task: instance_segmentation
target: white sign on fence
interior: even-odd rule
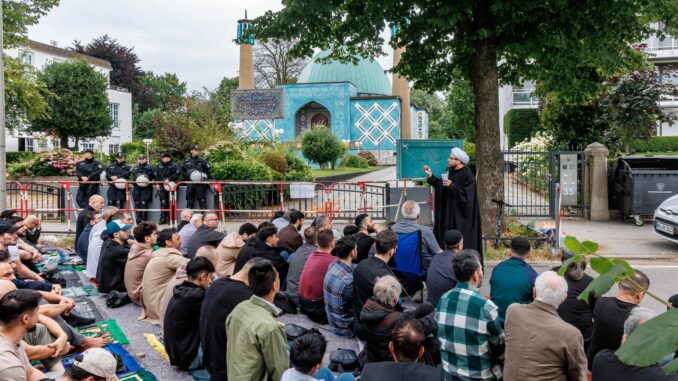
[[[315,197],[315,184],[305,184],[301,183],[299,184],[290,184],[290,197],[293,199],[307,199]]]

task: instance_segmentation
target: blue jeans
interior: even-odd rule
[[[210,381],[210,376],[205,367],[204,369],[202,348],[199,348],[199,350],[191,364],[188,369],[189,374],[197,381]]]
[[[349,373],[343,373],[336,377],[334,375],[327,367],[323,367],[318,370],[314,376],[317,379],[323,381],[356,381],[353,375]]]

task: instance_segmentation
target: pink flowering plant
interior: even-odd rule
[[[18,163],[10,168],[10,174],[17,177],[22,176],[75,176],[76,172],[76,164],[80,159],[71,151],[62,147],[62,149],[44,152],[40,154],[35,158],[26,162]]]

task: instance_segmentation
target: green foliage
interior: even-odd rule
[[[529,140],[535,132],[539,131],[540,127],[540,123],[538,111],[535,109],[511,109],[504,115],[504,129],[508,136],[509,143],[509,147],[512,147],[516,144],[525,140]]]
[[[612,88],[600,101],[601,114],[600,119],[609,126],[605,133],[605,139],[608,146],[628,154],[631,150],[630,145],[634,139],[643,139],[648,140],[655,133],[658,121],[672,123],[676,120],[676,116],[661,107],[659,103],[663,96],[670,95],[678,96],[678,88],[670,84],[658,82],[658,73],[648,71],[636,71],[625,76],[612,78],[610,81]]]
[[[369,166],[378,166],[379,164],[377,159],[373,153],[369,151],[360,151],[357,155],[367,160]]]
[[[8,164],[27,162],[33,159],[37,156],[37,154],[33,152],[6,152],[6,163]]]
[[[220,162],[228,160],[246,160],[246,151],[241,146],[241,144],[231,140],[224,140],[209,147],[204,150],[204,156],[211,166],[213,166]]]
[[[440,96],[433,92],[429,92],[416,88],[412,88],[410,95],[410,99],[411,103],[417,105],[417,106],[426,108],[429,114],[428,116],[429,122],[429,136],[435,135],[444,128],[441,124],[441,119],[442,119],[446,104]]]
[[[633,140],[629,147],[636,152],[663,152],[678,151],[678,136],[652,136],[649,140],[639,139]]]
[[[302,154],[309,160],[318,164],[321,168],[325,168],[329,167],[334,168],[336,162],[341,156],[345,150],[345,148],[342,143],[332,132],[327,126],[318,125],[306,130],[302,135]]]
[[[187,90],[186,82],[180,82],[175,73],[165,73],[161,75],[156,75],[151,71],[147,71],[140,79],[141,84],[145,87],[145,91],[149,93],[148,104],[140,104],[141,110],[146,110],[159,108],[165,111],[175,110],[182,106],[184,96]]]
[[[550,184],[549,175],[549,167],[548,163],[549,159],[548,150],[553,146],[553,139],[547,134],[543,132],[538,132],[530,139],[519,143],[512,147],[512,151],[535,152],[534,154],[528,154],[520,155],[515,158],[516,170],[516,174],[519,180],[529,187],[533,191],[545,194],[549,191]]]
[[[230,180],[253,181],[269,181],[273,180],[272,172],[264,163],[254,160],[238,160],[228,159],[224,161],[215,163],[212,166],[212,177],[217,180]]]
[[[452,74],[450,84],[447,89],[445,99],[442,110],[438,117],[429,115],[429,120],[434,119],[434,124],[429,123],[429,134],[432,139],[462,139],[466,141],[475,141],[474,115],[475,110],[473,88],[469,79],[464,77],[459,70],[455,70]]]
[[[566,102],[560,97],[554,94],[551,94],[544,97],[540,98],[540,117],[543,128],[547,133],[554,137],[554,142],[555,146],[564,148],[577,147],[584,147],[594,142],[598,142],[602,141],[603,133],[606,128],[605,124],[600,119],[600,112],[596,99],[585,103],[570,104]]]
[[[279,152],[271,151],[264,151],[260,156],[260,160],[265,164],[271,169],[282,174],[288,171],[288,164],[284,154]]]
[[[3,24],[3,43],[5,49],[15,47],[20,43],[26,41],[27,35],[28,27],[37,24],[39,19],[59,4],[59,0],[2,0]],[[5,81],[9,82],[8,77]]]
[[[342,167],[355,168],[369,168],[370,165],[366,159],[360,156],[356,155],[347,155],[342,159],[341,164]]]
[[[124,153],[126,158],[127,163],[131,165],[136,162],[140,154],[146,154],[146,147],[144,143],[140,141],[133,141],[121,145],[120,151]],[[114,152],[111,155],[111,160],[114,160]]]
[[[57,150],[44,152],[36,156],[31,160],[19,162],[9,165],[8,170],[10,176],[17,178],[21,176],[74,176],[76,171],[75,167],[80,158],[70,150],[66,149],[61,149]]]
[[[230,121],[231,123],[230,108],[230,102],[231,92],[237,89],[239,84],[238,77],[232,78],[224,77],[217,88],[210,93],[209,101],[213,110],[213,115],[218,123],[223,126],[227,126]]]
[[[313,174],[310,166],[297,156],[295,152],[289,149],[285,154],[288,166],[288,171],[285,175],[287,181],[309,181],[313,179]]]
[[[107,93],[108,83],[106,76],[98,72],[86,61],[77,59],[61,62],[54,62],[46,66],[38,76],[38,80],[42,81],[50,92],[54,93],[56,97],[47,100],[51,110],[49,118],[38,118],[31,122],[30,129],[38,132],[53,131],[60,137],[61,147],[67,148],[71,137],[76,140],[76,148],[80,139],[110,135],[112,126]]]
[[[587,241],[581,242],[574,237],[568,235],[564,240],[565,247],[576,255],[563,262],[558,274],[563,275],[572,263],[580,263],[585,260],[585,256],[591,256],[591,266],[599,274],[579,296],[581,300],[588,301],[588,294],[603,295],[609,291],[615,283],[624,279],[653,298],[670,308],[668,311],[640,325],[636,329],[615,353],[626,364],[644,367],[656,364],[660,360],[675,352],[678,345],[678,309],[672,308],[668,302],[636,283],[633,278],[634,272],[633,268],[624,260],[607,258],[597,253],[599,246],[595,242]],[[676,373],[678,369],[675,360],[663,367],[666,371]]]
[[[41,118],[49,118],[49,113],[50,109],[46,99],[54,98],[54,94],[48,90],[46,86],[43,82],[39,81],[36,74],[29,65],[22,64],[19,59],[9,57],[5,57],[4,61],[5,87],[6,111],[6,127],[12,129],[17,129],[22,127],[25,122]]]
[[[154,141],[160,152],[168,152],[172,154],[174,158],[178,161],[183,158],[188,154],[193,143],[193,136],[190,129],[188,118],[186,114],[178,111],[170,111],[168,112],[160,112],[151,122],[154,133],[153,137]]]
[[[160,109],[153,109],[144,111],[140,111],[139,105],[135,103],[133,110],[133,135],[134,139],[140,139],[153,138],[154,132],[154,120],[157,120],[162,112]]]
[[[465,140],[463,144],[463,149],[469,156],[469,161],[466,165],[471,171],[475,173],[476,169],[476,146],[474,143]]]

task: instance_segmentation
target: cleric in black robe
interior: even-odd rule
[[[452,229],[460,230],[463,235],[464,249],[473,249],[479,252],[482,260],[483,251],[479,205],[477,200],[476,183],[474,175],[465,165],[469,161],[469,157],[462,149],[454,147],[451,152],[448,162],[448,179],[444,180],[434,175],[428,166],[423,167],[428,177],[427,182],[434,187],[435,192],[434,227],[433,231],[438,242],[443,245],[445,232]]]

